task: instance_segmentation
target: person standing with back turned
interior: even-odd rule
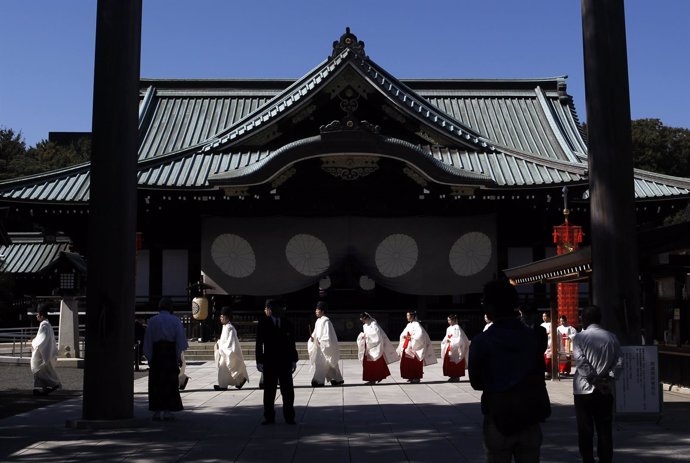
[[[144,339],[144,352],[149,364],[149,377],[148,381],[149,401],[149,410],[154,412],[152,419],[156,421],[164,420],[169,421],[174,419],[172,412],[182,410],[183,408],[179,391],[179,374],[182,361],[181,356],[183,351],[187,349],[188,345],[183,326],[179,318],[173,314],[173,304],[171,298],[163,297],[159,303],[159,314],[149,320]]]
[[[274,404],[278,382],[280,382],[281,393],[283,401],[283,414],[286,424],[295,424],[294,395],[294,390],[292,374],[295,370],[298,359],[292,323],[281,315],[285,308],[283,301],[275,299],[270,299],[266,301],[264,312],[266,316],[260,320],[257,328],[256,345],[256,355],[257,369],[263,373],[264,381],[264,418],[262,425],[275,424],[275,415]]]
[[[614,394],[613,389],[614,370],[621,366],[621,349],[617,336],[598,325],[601,321],[601,309],[597,306],[588,306],[582,312],[583,330],[574,336],[574,350],[573,355],[576,365],[576,370],[573,382],[574,401],[578,432],[578,447],[584,463],[595,463],[593,441],[595,428],[597,433],[597,455],[600,463],[612,463],[613,452],[612,429]]]
[[[514,457],[516,463],[535,463],[539,461],[542,433],[539,422],[545,420],[550,414],[550,405],[543,374],[543,356],[544,348],[534,330],[525,325],[514,315],[518,300],[516,289],[505,280],[494,280],[484,286],[483,305],[494,314],[494,324],[490,329],[474,337],[470,345],[469,358],[470,383],[474,389],[483,391],[481,399],[481,409],[484,416],[483,429],[483,438],[486,451],[486,461],[490,463],[510,463]]]

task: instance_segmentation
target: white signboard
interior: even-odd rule
[[[661,414],[661,389],[659,383],[659,375],[658,352],[657,346],[622,346],[622,370],[617,372],[616,385],[616,414],[645,414],[650,413]]]

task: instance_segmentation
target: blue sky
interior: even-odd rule
[[[582,120],[586,121],[582,48],[580,0],[395,0],[331,2],[324,0],[143,0],[141,76],[156,78],[298,78],[326,58],[347,25],[366,44],[367,55],[398,78],[526,78],[568,75],[568,87]],[[29,146],[47,137],[49,131],[90,131],[91,123],[96,0],[3,0],[0,11],[0,126],[22,132]],[[625,2],[632,118],[655,117],[670,126],[690,128],[690,0],[629,0]]]

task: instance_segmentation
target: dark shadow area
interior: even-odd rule
[[[371,404],[348,406],[296,406],[298,426],[283,424],[281,401],[277,399],[276,425],[262,426],[262,407],[257,405],[191,408],[176,414],[176,420],[169,422],[151,422],[140,428],[96,431],[64,428],[64,419],[80,416],[81,402],[64,403],[57,411],[37,410],[29,421],[16,417],[11,424],[0,421],[0,461],[59,462],[72,459],[77,451],[80,461],[121,460],[128,458],[182,461],[300,461],[308,456],[309,461],[326,461],[334,455],[349,455],[349,461],[438,461],[439,452],[445,448],[465,455],[468,461],[482,461],[481,426],[482,417],[477,403],[446,405],[419,403]],[[686,434],[690,403],[670,403],[665,406],[665,416],[661,425],[645,422],[638,425],[628,423],[623,430],[617,428],[614,432],[617,454],[625,461],[636,462],[653,461],[661,463],[677,461],[673,456],[688,451],[688,443],[679,437]],[[542,462],[578,461],[574,412],[571,406],[554,405],[552,417],[543,425],[544,438]],[[148,412],[139,402],[134,414],[137,418],[148,417]],[[656,453],[662,448],[664,455]]]

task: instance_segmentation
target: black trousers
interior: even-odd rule
[[[283,404],[283,414],[285,421],[294,421],[295,417],[294,402],[294,387],[291,369],[291,365],[284,367],[276,367],[264,365],[263,379],[264,389],[264,395],[263,399],[264,407],[264,418],[269,421],[275,421],[275,414],[274,405],[278,381],[280,381],[280,386]]]
[[[612,429],[613,413],[613,394],[603,394],[596,389],[590,394],[574,395],[574,401],[578,431],[578,440],[579,450],[584,463],[595,463],[593,442],[595,428],[597,436],[597,453],[600,463],[612,463],[613,449]]]

